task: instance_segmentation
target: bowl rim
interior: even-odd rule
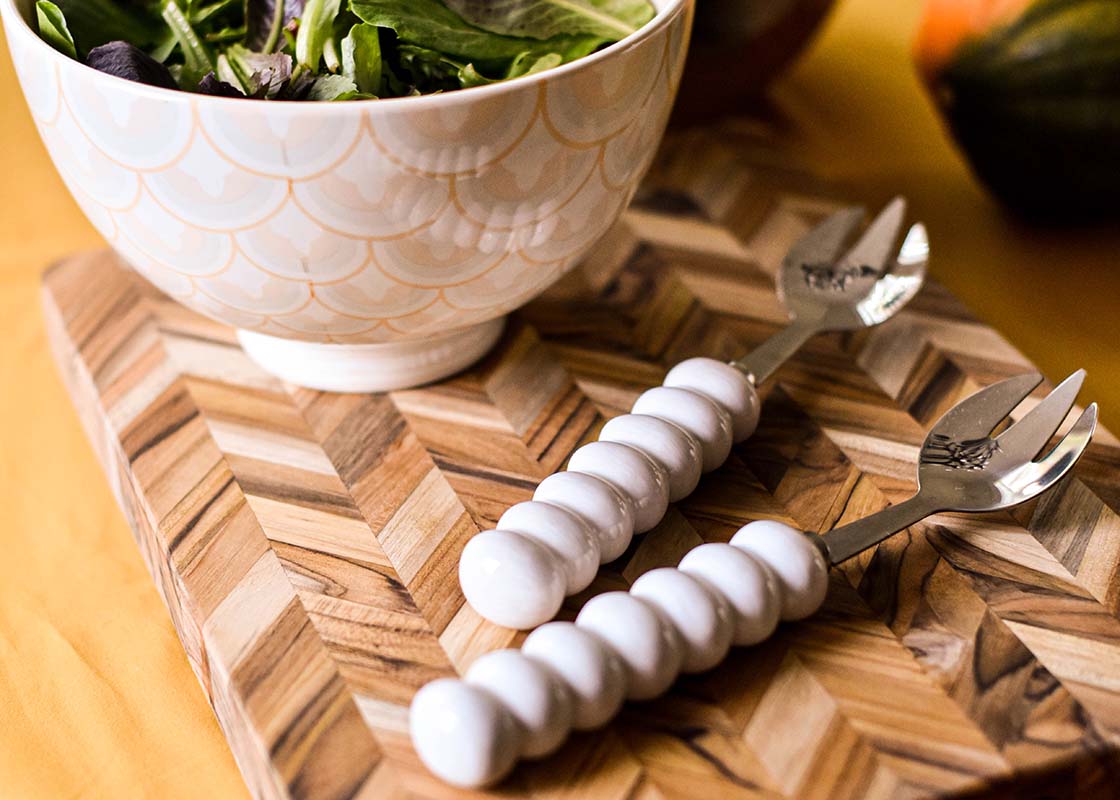
[[[40,37],[16,5],[16,0],[0,0],[0,8],[5,19],[10,15],[13,19],[9,27],[34,40],[32,47],[39,47],[56,68],[78,68],[88,72],[91,80],[106,81],[122,90],[149,96],[165,102],[212,103],[229,108],[235,105],[258,107],[304,108],[313,113],[345,113],[348,108],[364,110],[374,108],[389,110],[429,108],[469,102],[544,84],[551,80],[590,68],[640,44],[665,28],[695,0],[650,0],[656,9],[656,15],[638,30],[596,52],[550,69],[482,86],[470,87],[441,93],[391,98],[379,98],[333,102],[318,102],[302,100],[258,100],[250,98],[234,98],[200,94],[179,89],[169,89],[141,83],[98,71],[59,52]],[[687,38],[682,38],[683,47],[687,47]],[[33,11],[35,0],[28,0]]]

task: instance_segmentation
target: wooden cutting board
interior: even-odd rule
[[[513,633],[484,622],[465,605],[456,581],[457,557],[467,540],[531,490],[677,360],[700,354],[731,358],[760,343],[784,321],[771,279],[786,247],[839,201],[781,158],[763,127],[740,121],[715,135],[681,134],[669,141],[635,206],[581,268],[513,318],[497,349],[473,369],[440,385],[377,396],[329,395],[283,385],[257,369],[238,348],[233,331],[168,301],[106,252],[76,256],[48,272],[43,293],[53,346],[68,387],[250,788],[258,798],[450,797],[458,794],[426,773],[409,744],[406,707],[418,686],[464,670],[480,653],[519,642]],[[576,735],[556,756],[519,768],[495,795],[592,798],[1116,797],[1120,778],[1120,443],[1102,430],[1072,477],[1043,499],[1009,514],[934,517],[834,573],[826,609],[811,621],[784,626],[770,643],[736,653],[710,674],[685,678],[664,699],[628,706],[619,720],[599,733]],[[914,463],[926,428],[945,408],[984,385],[1031,368],[1022,355],[934,283],[894,321],[868,333],[820,336],[763,388],[763,418],[757,434],[597,579],[589,593],[625,587],[646,569],[672,564],[700,541],[725,541],[746,521],[769,517],[821,532],[902,499],[914,488]],[[572,618],[587,592],[562,612]]]

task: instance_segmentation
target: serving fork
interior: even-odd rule
[[[819,537],[770,520],[746,524],[726,543],[707,543],[690,550],[676,568],[653,569],[637,579],[628,592],[615,591],[597,595],[585,604],[574,622],[551,622],[531,632],[521,648],[495,651],[476,659],[463,680],[443,679],[427,684],[415,695],[410,712],[411,739],[423,762],[441,779],[464,787],[492,784],[510,770],[519,757],[538,758],[555,750],[572,729],[589,730],[603,725],[616,714],[625,699],[644,700],[663,694],[681,672],[702,672],[721,662],[732,645],[750,645],[770,637],[780,620],[801,620],[819,609],[827,592],[829,566],[848,560],[933,513],[945,511],[983,512],[1009,508],[1038,496],[1062,480],[1084,452],[1096,427],[1097,406],[1091,403],[1057,444],[1038,458],[1070,412],[1085,376],[1078,370],[1020,419],[997,435],[1000,424],[1043,380],[1036,374],[1021,375],[987,387],[951,408],[931,429],[920,449],[917,492],[909,499]]]
[[[514,505],[499,520],[495,529],[478,534],[464,547],[459,566],[460,585],[469,604],[486,619],[511,628],[531,628],[553,618],[566,596],[587,588],[600,566],[624,553],[634,534],[646,532],[660,521],[669,505],[693,492],[702,473],[715,469],[727,459],[733,442],[743,441],[755,430],[760,409],[755,385],[766,379],[810,337],[822,331],[851,331],[877,325],[890,318],[920,291],[930,253],[926,229],[919,223],[910,227],[900,247],[896,244],[906,216],[906,202],[898,197],[885,207],[853,246],[844,249],[865,216],[859,207],[837,211],[794,244],[781,265],[776,287],[792,318],[788,326],[745,357],[729,364],[710,358],[691,358],[670,369],[662,385],[642,393],[629,413],[608,421],[597,440],[576,450],[564,471],[545,478],[530,501]]]

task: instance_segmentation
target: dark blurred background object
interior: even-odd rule
[[[1120,0],[927,0],[915,45],[915,59],[937,107],[977,176],[1007,207],[1034,221],[1081,223],[1120,216]]]
[[[801,52],[833,5],[833,0],[697,0],[693,37],[683,80],[674,113],[674,121],[678,123],[698,122],[741,111]]]

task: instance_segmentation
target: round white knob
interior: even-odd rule
[[[413,746],[428,769],[444,781],[456,786],[472,788],[492,784],[509,772],[518,757],[522,732],[519,725],[497,699],[484,690],[470,686],[456,679],[445,678],[428,683],[415,694],[410,709],[410,729]]]
[[[518,533],[536,541],[554,553],[565,574],[567,594],[574,594],[586,588],[596,576],[600,562],[600,551],[598,542],[582,519],[566,509],[543,502],[529,501],[515,504],[503,514],[496,526],[498,530]]]
[[[618,656],[594,635],[569,622],[558,621],[546,624],[531,632],[522,646],[523,653],[554,671],[566,684],[573,698],[574,708],[573,728],[589,731],[604,725],[618,712],[626,694],[626,677],[623,665]]]
[[[654,527],[665,514],[668,504],[668,478],[664,469],[638,450],[627,445],[611,442],[596,441],[582,446],[570,458],[567,470],[596,476],[609,483],[630,499],[634,512],[634,529],[636,533],[642,533]]]
[[[699,442],[689,433],[674,424],[653,416],[634,414],[626,414],[609,420],[603,428],[599,437],[600,441],[618,442],[638,449],[665,469],[669,480],[669,502],[675,502],[689,495],[696,487],[701,476],[702,454]]]
[[[490,652],[478,658],[467,671],[465,679],[468,684],[482,688],[498,699],[522,726],[521,755],[528,758],[541,757],[554,751],[563,741],[571,729],[573,718],[573,704],[569,689],[562,680],[547,667],[529,658],[519,650],[505,649]]]
[[[750,436],[756,428],[759,417],[759,401],[756,389],[743,372],[727,363],[709,358],[700,357],[686,360],[678,364],[669,371],[663,383],[667,387],[685,388],[704,395],[724,408],[731,416],[734,442],[741,442]]]
[[[591,527],[599,543],[601,564],[612,561],[622,555],[632,540],[634,525],[634,513],[629,499],[601,478],[580,472],[560,472],[549,476],[540,483],[533,496],[534,500],[544,502],[564,508],[579,516]]]
[[[681,669],[685,673],[703,672],[715,666],[726,656],[730,647],[734,628],[734,619],[728,602],[720,594],[679,569],[658,568],[641,575],[629,589],[632,595],[645,600],[658,609],[677,630],[684,645],[684,658]]]
[[[679,672],[683,657],[683,647],[677,631],[658,611],[641,599],[626,592],[616,591],[595,596],[584,605],[576,620],[576,625],[598,636],[621,659],[626,671],[627,697],[634,700],[650,699],[661,694],[672,684]]]
[[[459,580],[465,598],[481,616],[499,625],[521,629],[533,627],[549,620],[557,613],[565,597],[566,575],[556,555],[538,542],[519,534],[505,531],[491,530],[476,535],[465,546],[459,562]]]
[[[804,619],[816,611],[824,601],[828,587],[828,566],[822,553],[806,534],[782,523],[765,520],[750,523],[739,530],[729,543],[744,550],[767,565],[774,573],[779,583],[782,600],[781,618],[788,621]]]
[[[751,645],[763,641],[773,633],[779,621],[781,606],[781,591],[776,577],[770,569],[740,548],[721,543],[706,543],[689,551],[679,564],[678,569],[705,583],[724,597],[730,605],[735,621],[733,644],[737,646]]]
[[[720,466],[729,455],[732,442],[732,423],[729,413],[707,397],[687,389],[661,386],[649,389],[640,396],[632,408],[633,414],[644,414],[664,419],[677,425],[690,433],[700,442],[703,453],[703,471],[708,472]]]

